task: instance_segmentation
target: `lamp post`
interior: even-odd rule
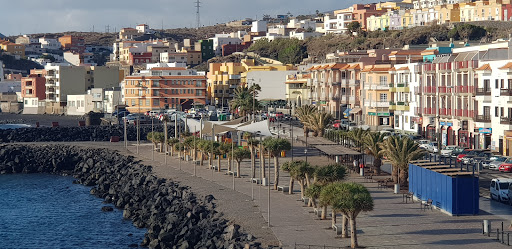
[[[305,147],[306,146],[304,151],[305,155],[305,161],[307,164],[308,160],[308,158],[307,151],[308,153],[307,147],[308,149],[308,143],[307,141],[308,137],[308,133],[305,138],[305,143],[306,143]]]
[[[198,127],[194,126],[194,141],[193,139],[194,147],[194,176],[196,176],[196,159],[195,161],[196,157],[196,138],[197,128]],[[201,120],[202,122],[202,119]]]
[[[232,146],[231,151],[231,163],[232,167],[233,183],[233,190],[235,190],[234,172],[233,168],[234,166],[234,140],[232,135],[231,142]]]
[[[153,138],[154,140],[154,120],[152,116],[150,117],[151,119],[151,130]],[[152,159],[154,162],[154,150],[156,149],[152,148]],[[166,147],[166,144],[165,145]]]
[[[268,227],[272,226],[270,225],[270,206],[271,205],[270,200],[270,195],[271,189],[270,184],[271,186],[270,181],[270,160],[271,162],[270,157],[271,159],[270,155],[270,151],[269,154],[269,158],[268,162],[269,160],[268,174],[268,178],[269,180],[267,185],[268,187]],[[276,167],[276,165],[273,166]]]

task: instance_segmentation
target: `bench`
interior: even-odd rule
[[[318,217],[320,218],[322,213],[322,209],[320,208],[314,208],[314,214]]]
[[[237,174],[233,171],[227,171],[226,175],[227,174],[228,175],[232,175]]]
[[[408,200],[411,200],[411,202],[414,202],[413,197],[414,197],[414,193],[413,192],[409,192],[407,193],[403,193],[403,202],[408,203]]]
[[[373,174],[369,173],[370,174],[365,174],[364,177],[366,181],[367,182],[372,182],[373,180]]]
[[[303,201],[305,205],[308,205],[309,201],[309,198],[305,197],[302,197],[302,201]]]
[[[424,211],[428,208],[431,208],[429,209],[433,210],[432,207],[432,201],[433,203],[432,199],[428,199],[427,201],[422,201],[421,204],[422,211],[423,209]]]
[[[284,192],[282,193],[287,193],[289,190],[289,186],[277,186],[277,190],[280,191]]]
[[[333,227],[332,227],[336,234],[337,235],[341,235],[342,231],[342,224],[334,224]]]
[[[195,165],[200,165],[200,161],[198,160],[197,160],[193,162]]]
[[[251,178],[251,182],[253,183],[260,184],[261,180],[258,178]]]

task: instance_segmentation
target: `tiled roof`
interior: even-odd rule
[[[182,70],[186,70],[186,68],[182,67],[155,67],[150,70],[156,71],[158,70],[167,71],[171,71]]]
[[[162,80],[169,79],[201,79],[206,80],[206,76],[200,75],[178,75],[174,76],[175,75],[171,76],[128,76],[124,79],[136,80],[155,79],[164,79]]]
[[[479,70],[488,71],[492,70],[490,66],[490,64],[485,64],[480,67],[474,70]]]
[[[510,62],[504,65],[505,66],[498,68],[501,69],[512,69],[512,62]]]
[[[395,70],[397,71],[400,71],[409,70],[409,68],[405,66],[406,67],[402,67]]]

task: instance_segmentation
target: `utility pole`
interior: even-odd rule
[[[200,6],[201,2],[198,0],[196,0],[195,4],[196,10],[196,21],[197,29],[201,28],[200,27],[200,10],[201,4]]]

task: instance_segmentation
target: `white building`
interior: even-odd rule
[[[40,38],[39,39],[39,43],[41,44],[41,48],[48,49],[52,49],[57,50],[61,48],[61,43],[57,40],[59,39],[52,38],[42,37]]]
[[[253,21],[251,29],[251,32],[267,32],[268,28],[267,27],[267,21],[263,21],[261,20],[259,21]]]
[[[318,37],[323,35],[322,33],[316,32],[303,32],[291,31],[289,37],[291,38],[295,38],[300,40],[304,40],[310,37]]]
[[[85,65],[89,65],[94,66],[97,64],[93,61],[93,54],[91,53],[76,53],[69,51],[63,53],[64,60],[65,62],[75,66]]]
[[[189,56],[185,53],[181,53],[163,52],[165,53],[160,53],[160,60],[159,58],[160,63],[182,63],[186,64],[187,62],[187,56]]]
[[[218,56],[222,54],[222,45],[229,44],[241,44],[242,42],[242,40],[236,37],[233,37],[229,34],[216,34],[214,38],[211,38],[209,39],[213,41],[213,48],[215,52],[216,55]]]
[[[421,112],[418,111],[422,102],[421,97],[421,93],[417,92],[419,89],[421,78],[421,70],[420,63],[410,63],[406,64],[399,64],[395,65],[396,71],[393,72],[393,87],[389,88],[392,93],[393,92],[389,110],[394,110],[395,120],[394,128],[399,132],[405,134],[417,134],[421,129]]]
[[[287,75],[295,74],[299,71],[293,70],[288,71],[251,71],[247,73],[247,79],[252,79],[251,83],[252,82],[259,84],[262,90],[258,95],[257,98],[261,100],[263,99],[268,100],[286,100],[286,84],[282,83],[287,79]]]
[[[136,30],[140,33],[145,33],[149,31],[150,31],[149,25],[145,24],[141,24],[136,26]]]
[[[93,111],[93,107],[92,96],[88,94],[82,94],[80,95],[68,95],[67,98],[67,104],[66,115],[83,115],[89,112]]]
[[[339,12],[333,15],[329,15],[325,16],[324,21],[324,27],[325,33],[334,33],[341,34],[346,32],[348,28],[348,25],[353,21],[352,18],[352,12]]]

